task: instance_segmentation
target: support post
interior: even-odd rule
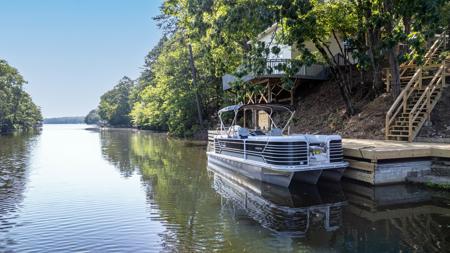
[[[403,112],[406,113],[407,109],[407,101],[408,97],[407,96],[407,92],[405,92],[403,96],[402,105],[403,103]]]
[[[253,122],[254,130],[257,130],[258,120],[257,115],[258,117],[257,112],[255,109],[252,109],[252,114]]]
[[[443,89],[445,87],[446,81],[446,65],[445,58],[442,63],[442,67],[441,80],[441,87],[439,88]]]
[[[272,103],[272,88],[270,80],[270,78],[267,85],[268,87],[268,103]]]
[[[430,120],[431,108],[431,91],[430,86],[427,90],[427,95],[426,93],[427,99],[426,101],[427,105],[426,120]]]
[[[386,69],[386,92],[389,93],[390,91],[390,70],[388,69]]]
[[[385,140],[388,140],[389,128],[390,128],[389,123],[389,116],[387,115],[385,119]]]
[[[410,142],[414,141],[412,140],[413,132],[413,124],[412,120],[413,116],[411,113],[408,116],[408,141]]]
[[[422,65],[419,69],[420,72],[419,77],[419,88],[422,88],[422,86],[423,82],[422,84],[423,78],[422,79],[423,75],[423,70]]]

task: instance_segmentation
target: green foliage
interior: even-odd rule
[[[0,133],[16,130],[25,130],[30,129],[40,124],[42,120],[42,116],[40,110],[33,102],[30,96],[22,88],[26,82],[16,69],[12,67],[4,60],[0,59]]]
[[[130,123],[138,128],[168,131],[172,135],[183,137],[191,136],[201,128],[198,123],[195,99],[198,92],[202,117],[210,121],[202,127],[212,127],[217,109],[227,104],[241,102],[248,92],[259,92],[260,87],[243,81],[246,74],[271,73],[282,70],[285,74],[283,78],[283,87],[288,90],[294,86],[294,77],[302,65],[310,65],[316,63],[328,65],[334,74],[349,111],[354,112],[351,101],[351,79],[330,54],[330,41],[343,39],[352,50],[351,53],[358,62],[360,70],[373,72],[373,83],[381,80],[381,70],[386,59],[387,52],[391,52],[402,43],[415,50],[411,57],[419,61],[424,52],[423,48],[428,38],[442,27],[448,26],[448,15],[450,8],[447,0],[397,0],[393,1],[367,0],[294,1],[266,0],[241,0],[237,1],[219,0],[165,0],[161,8],[161,15],[155,18],[163,29],[165,35],[146,57],[143,71],[131,89],[117,87],[103,96],[99,108],[99,116],[113,125],[130,125]],[[284,44],[291,45],[299,52],[298,57],[287,63],[267,66],[268,54],[275,55],[280,53],[280,47],[255,41],[259,33],[277,22],[276,40]],[[233,73],[239,78],[232,86],[231,92],[224,94],[222,90],[221,77],[227,73]],[[188,48],[189,44],[193,50],[196,86],[193,86],[193,79]],[[409,60],[404,51],[396,54],[399,63]],[[379,85],[365,84],[368,92],[381,90]],[[311,43],[317,50],[311,49]]]
[[[188,137],[198,132],[201,128],[196,120],[197,116],[195,101],[195,92],[199,94],[203,118],[210,120],[219,107],[225,103],[222,88],[221,77],[226,73],[232,73],[241,63],[242,58],[249,49],[248,41],[274,22],[274,13],[264,1],[205,1],[178,0],[174,1],[165,1],[162,7],[162,15],[156,18],[165,29],[166,35],[152,51],[147,58],[145,69],[138,81],[144,88],[139,92],[130,115],[134,125],[140,128],[162,130],[168,130],[171,135],[182,137]],[[193,79],[189,62],[188,44],[193,50],[197,87],[193,87],[192,83]],[[204,126],[213,126],[209,122]]]
[[[87,124],[97,124],[101,120],[97,109],[94,109],[89,112],[84,119],[84,122]]]
[[[201,129],[197,121],[197,114],[195,102],[195,92],[199,94],[203,117],[209,119],[223,103],[223,98],[221,80],[223,74],[229,72],[239,65],[246,47],[248,39],[270,24],[267,20],[256,29],[250,29],[245,22],[237,22],[243,17],[242,12],[253,1],[244,1],[238,4],[221,1],[192,1],[181,0],[177,1],[165,1],[162,8],[162,15],[157,18],[166,29],[166,35],[152,51],[147,58],[145,69],[138,82],[143,84],[144,88],[140,91],[132,110],[131,114],[133,125],[145,129],[168,130],[172,135],[182,137],[190,137]],[[197,87],[193,87],[188,48],[189,43],[192,46],[195,66]],[[252,12],[256,9],[248,9],[246,13]],[[257,6],[263,6],[259,2]]]
[[[187,49],[175,34],[163,47],[159,56],[153,65],[152,72],[153,78],[143,90],[140,94],[139,98],[134,105],[131,115],[134,125],[140,128],[160,130],[168,130],[171,134],[182,137],[188,136],[192,136],[199,127],[196,121],[195,99],[195,95],[190,76],[190,72],[189,57]],[[207,89],[201,89],[202,96],[206,96]]]
[[[106,121],[109,125],[126,127],[131,126],[130,116],[129,115],[131,110],[132,104],[131,96],[132,90],[135,86],[134,81],[127,77],[123,77],[115,87],[111,90],[102,95],[100,99],[100,103],[98,109],[98,113],[101,119]]]

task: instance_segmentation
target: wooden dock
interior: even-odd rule
[[[420,176],[430,173],[433,161],[438,160],[450,160],[450,144],[434,143],[414,143],[376,140],[356,139],[343,139],[344,157],[351,164],[344,174],[345,177],[369,183],[375,185],[384,184],[405,182],[407,176]]]

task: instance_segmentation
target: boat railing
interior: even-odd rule
[[[214,150],[214,137],[218,135],[222,134],[223,131],[217,130],[208,130],[208,143],[207,150],[210,151]]]

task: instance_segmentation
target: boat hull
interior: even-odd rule
[[[324,174],[324,179],[335,181],[339,181],[341,179],[343,171],[346,166],[346,162],[327,167],[321,167],[313,169],[307,167],[300,169],[276,169],[272,167],[254,163],[254,162],[224,155],[217,154],[213,152],[207,152],[208,156],[208,166],[223,168],[239,173],[251,179],[260,181],[284,187],[288,187],[295,181],[302,183],[316,184]]]

